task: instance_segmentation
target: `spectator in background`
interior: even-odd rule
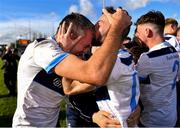
[[[176,20],[172,18],[169,18],[165,19],[164,36],[165,40],[165,41],[169,42],[178,52],[180,50],[180,46],[175,36],[176,36],[176,35],[178,24],[177,20]]]
[[[19,53],[17,48],[13,49],[12,50],[12,58],[15,60],[14,65],[14,69],[12,73],[15,77],[16,79],[16,86],[17,84],[17,73],[18,65],[20,58]]]
[[[18,62],[17,61],[19,60],[19,56],[14,54],[13,51],[12,47],[11,45],[7,45],[6,48],[5,54],[2,57],[3,62],[4,60],[4,64],[2,68],[0,69],[4,69],[4,82],[6,86],[9,91],[9,94],[7,95],[12,96],[16,96],[16,91],[17,75],[17,66]]]
[[[180,45],[180,27],[178,27],[177,30],[176,36],[177,40],[179,43]]]
[[[137,20],[136,25],[136,37],[143,42],[148,46],[149,50],[148,52],[142,53],[138,61],[137,65],[137,69],[140,80],[140,90],[141,92],[140,99],[142,102],[143,108],[140,117],[140,122],[139,126],[141,127],[145,126],[146,127],[173,127],[176,125],[177,115],[176,105],[177,101],[176,96],[176,79],[179,74],[180,76],[180,69],[179,71],[180,62],[179,57],[174,47],[169,44],[168,42],[164,42],[164,38],[163,33],[165,24],[165,20],[164,16],[161,12],[157,11],[150,11],[143,15]]]

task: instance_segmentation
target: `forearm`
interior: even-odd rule
[[[64,79],[62,80],[64,93],[67,95],[74,95],[82,93],[85,93],[93,90],[96,89],[96,86],[95,86],[88,84],[84,83],[80,83],[79,81],[70,80],[66,78],[62,78]]]
[[[80,81],[86,83],[96,85],[104,85],[108,78],[110,74],[116,60],[117,56],[117,51],[121,45],[120,40],[119,36],[115,36],[114,34],[109,34],[105,40],[105,43],[91,56],[89,60],[85,61],[82,60],[73,55],[70,55],[62,61],[54,68],[55,72],[55,73],[67,78]]]
[[[98,77],[100,81],[99,83],[96,83],[96,85],[104,85],[108,78],[111,72],[115,62],[117,58],[117,55],[118,51],[122,44],[122,41],[120,37],[121,33],[120,35],[121,32],[115,32],[114,29],[110,30],[101,47],[96,51],[95,52],[92,56],[88,61],[90,64],[88,65],[92,66],[92,67],[88,69],[92,69],[91,70],[89,75],[95,73],[96,75],[96,77]]]
[[[92,62],[96,63],[94,67],[94,71],[96,71],[96,74],[99,74],[95,77],[99,76],[99,83],[95,84],[98,85],[104,85],[108,78],[110,74],[116,60],[119,48],[121,48],[123,39],[125,35],[127,35],[129,29],[131,24],[131,20],[130,22],[131,17],[127,15],[127,13],[121,9],[117,9],[115,13],[113,15],[109,15],[105,10],[103,11],[104,13],[107,17],[111,25],[111,26],[107,35],[101,47],[93,54],[92,59],[91,57]],[[93,65],[92,63],[91,65]]]
[[[127,15],[127,13],[121,9],[117,9],[116,13],[112,14],[114,15],[109,15],[105,10],[104,12],[111,24],[111,26],[105,39],[102,45],[88,61],[90,63],[88,67],[92,67],[87,69],[91,69],[90,73],[88,75],[93,77],[89,79],[94,79],[96,83],[94,84],[99,85],[104,85],[108,79],[109,76],[111,72],[115,62],[117,58],[117,54],[119,49],[122,45],[122,41],[126,33],[127,27],[129,28],[131,24],[131,17]],[[99,79],[96,79],[97,78]]]

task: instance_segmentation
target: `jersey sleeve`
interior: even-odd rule
[[[35,63],[44,69],[45,69],[46,72],[49,73],[51,72],[53,68],[65,58],[70,54],[63,51],[62,50],[57,43],[52,41],[53,40],[45,40],[41,42],[39,42],[37,43],[34,49],[34,50],[33,54]]]

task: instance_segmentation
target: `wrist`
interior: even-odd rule
[[[110,38],[111,37],[112,37],[116,40],[118,40],[118,42],[122,41],[122,37],[124,29],[119,28],[116,26],[111,26],[111,27],[108,33]]]

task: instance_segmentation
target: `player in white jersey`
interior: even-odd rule
[[[176,79],[178,75],[180,75],[179,67],[180,65],[180,61],[177,53],[174,47],[169,44],[168,42],[164,42],[163,31],[165,23],[164,17],[162,13],[158,11],[151,11],[141,16],[137,21],[136,24],[137,29],[136,36],[149,47],[149,51],[145,53],[141,54],[137,64],[137,68],[138,74],[140,78],[140,83],[144,83],[140,87],[140,99],[142,102],[143,107],[142,112],[140,116],[140,122],[139,126],[152,127],[174,127],[176,123],[177,118],[176,101]]]
[[[176,50],[176,51],[180,52],[180,47],[179,43],[177,39],[174,35],[170,35],[168,34],[164,36],[166,42],[169,42]]]
[[[167,18],[165,21],[164,35],[165,41],[169,42],[177,51],[180,51],[180,46],[178,42],[178,41],[175,36],[176,36],[177,28],[178,28],[178,24],[177,20],[176,20],[172,18]]]
[[[140,96],[139,87],[139,82],[136,70],[135,71],[134,66],[133,57],[125,50],[121,49],[117,51],[112,51],[118,53],[118,56],[110,76],[107,82],[103,86],[102,84],[103,87],[98,88],[96,92],[97,102],[98,105],[100,110],[104,110],[110,112],[114,117],[118,119],[123,127],[127,127],[127,120],[129,116],[136,108],[138,104],[139,94]],[[100,42],[102,43],[109,29],[110,25],[110,24],[107,17],[103,14],[100,18],[99,20],[96,24],[96,37],[98,41],[96,42]],[[106,8],[109,12],[113,13],[116,11],[112,8]],[[128,32],[128,30],[126,34],[127,36]],[[65,87],[69,87],[71,86],[67,86]],[[66,90],[65,93],[67,93]]]
[[[117,59],[115,54],[107,58],[106,52],[116,49],[120,45],[119,41],[114,44],[110,39],[105,43],[104,48],[100,49],[99,53],[93,55],[89,61],[83,61],[74,55],[67,53],[69,51],[74,54],[77,54],[84,51],[87,47],[91,45],[93,34],[93,25],[87,18],[82,15],[75,13],[66,16],[62,21],[55,37],[41,40],[37,40],[30,44],[29,44],[21,58],[19,62],[18,71],[18,91],[17,108],[13,118],[13,127],[21,126],[22,127],[55,127],[58,119],[59,109],[59,104],[63,97],[63,92],[62,87],[60,81],[60,76],[64,76],[73,79],[83,80],[90,83],[99,84],[106,80],[113,64],[113,58]],[[108,37],[114,40],[113,34],[121,36],[122,32],[116,30],[115,26],[122,22],[129,25],[130,23],[130,18],[124,11],[120,10],[116,13],[119,13],[124,18],[125,15],[125,20],[117,16],[112,16],[118,18],[118,21],[113,20],[112,24],[113,28]],[[96,78],[102,77],[97,74],[98,71],[106,73],[102,81]],[[122,31],[127,27],[123,26],[122,28],[117,28]],[[97,69],[93,74],[92,66],[94,70],[94,65]],[[110,123],[119,124],[115,120]],[[106,71],[100,70],[105,66]],[[103,58],[102,53],[106,54]],[[98,63],[94,60],[98,59]],[[112,61],[106,63],[107,60]],[[98,76],[94,77],[95,73]]]
[[[113,114],[114,117],[118,119],[123,127],[127,127],[127,120],[129,116],[135,109],[137,107],[140,93],[139,88],[139,82],[137,72],[134,68],[134,64],[132,55],[129,54],[128,51],[124,50],[120,49],[122,50],[119,50],[118,57],[108,80],[104,87],[100,87],[96,92],[97,102],[98,105],[100,110],[104,110],[109,112]]]
[[[114,117],[118,119],[123,127],[127,127],[127,120],[130,114],[134,111],[138,104],[139,96],[140,92],[139,91],[139,82],[136,70],[134,68],[134,64],[132,55],[129,54],[126,50],[120,49],[119,50],[115,52],[118,52],[118,56],[110,76],[107,82],[104,87],[97,89],[97,93],[96,95],[97,99],[97,103],[99,107],[100,110],[104,110],[108,111],[113,114]],[[100,40],[99,42],[103,42],[103,40],[105,37],[108,30],[109,24],[109,22],[107,18],[103,15],[102,15],[99,20],[96,24],[96,38]],[[114,13],[113,8],[109,8],[109,12]]]
[[[46,127],[48,126],[55,127],[57,122],[59,110],[59,104],[63,98],[64,92],[63,94],[62,86],[60,81],[62,77],[60,77],[54,73],[52,73],[48,74],[48,73],[51,69],[51,62],[57,63],[64,59],[64,58],[68,56],[68,53],[62,51],[59,47],[55,40],[54,40],[50,38],[49,39],[43,40],[37,40],[30,44],[29,44],[21,58],[19,62],[18,75],[18,95],[17,108],[15,114],[13,118],[13,127],[22,126],[31,126]],[[42,54],[41,50],[45,50],[47,51],[46,54]],[[44,58],[44,61],[40,61],[43,60],[40,58]],[[52,49],[51,50],[47,50],[48,49]],[[35,51],[38,50],[39,52]],[[26,73],[24,71],[25,69]]]

